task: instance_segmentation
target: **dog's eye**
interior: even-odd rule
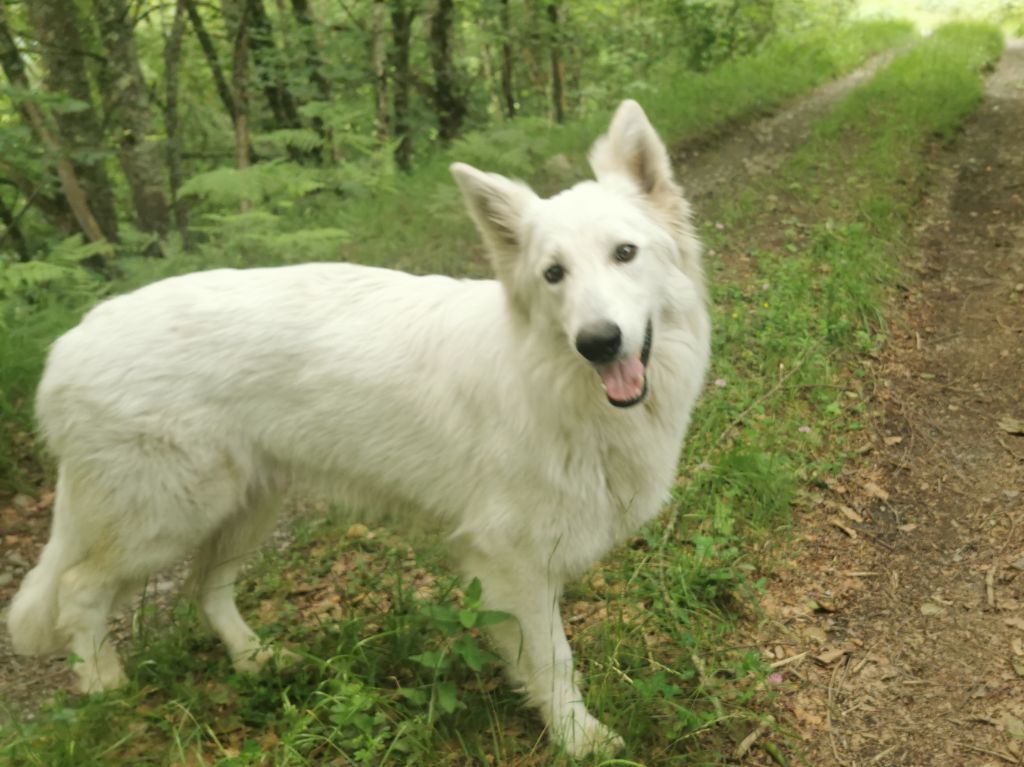
[[[555,284],[561,281],[565,275],[565,270],[560,264],[553,264],[546,269],[543,273],[544,279],[550,284]]]
[[[617,246],[614,253],[615,260],[620,263],[626,263],[634,259],[638,249],[636,245],[628,243],[624,243]]]

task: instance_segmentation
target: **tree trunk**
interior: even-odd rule
[[[453,0],[438,0],[435,11],[430,20],[430,55],[434,76],[434,84],[432,95],[439,126],[439,137],[445,145],[459,135],[467,110],[465,95],[459,83],[451,52],[451,32],[454,20]]]
[[[391,135],[389,98],[388,89],[386,28],[388,11],[386,0],[374,0],[371,19],[371,48],[370,55],[374,81],[375,113],[375,127],[377,138],[382,142],[388,141]]]
[[[129,185],[138,223],[142,230],[156,234],[162,239],[168,233],[170,222],[159,145],[150,138],[149,99],[134,40],[133,21],[128,9],[128,0],[93,0],[102,40],[108,55],[102,71],[102,92],[106,106],[107,120],[117,128],[118,156]]]
[[[307,0],[292,0],[292,8],[294,17],[302,29],[302,42],[307,48],[306,64],[309,68],[309,80],[316,89],[321,99],[325,101],[330,99],[331,93],[330,83],[323,74],[323,62],[320,55],[315,33],[316,25]]]
[[[236,120],[236,110],[233,95],[221,68],[216,50],[203,21],[195,5],[195,0],[183,0],[185,8],[209,67],[217,92],[231,119],[233,126]]]
[[[281,77],[281,63],[273,37],[273,31],[262,0],[247,0],[246,13],[248,19],[247,46],[251,51],[254,67],[273,115],[276,128],[296,128],[300,126],[300,122],[295,101]]]
[[[32,205],[39,210],[52,226],[65,235],[73,234],[78,228],[66,199],[44,190],[42,182],[32,179],[0,160],[0,170]],[[27,83],[24,65],[15,45],[14,40],[6,24],[3,6],[0,2],[0,66],[11,84]],[[23,104],[19,104],[18,109],[24,123],[31,126],[32,122],[29,112]]]
[[[166,154],[174,223],[185,249],[189,248],[187,213],[185,202],[179,198],[179,190],[184,180],[181,165],[181,139],[178,116],[179,76],[179,66],[187,13],[186,4],[187,0],[177,0],[172,26],[164,47],[165,83],[164,123],[167,136]]]
[[[394,72],[394,134],[400,141],[395,150],[395,160],[400,170],[407,171],[411,170],[412,139],[409,118],[409,100],[412,81],[410,66],[411,32],[417,9],[410,7],[408,0],[392,0],[391,12],[393,44],[392,57],[392,68]]]
[[[566,107],[564,85],[564,66],[561,55],[562,34],[559,25],[560,5],[556,2],[547,4],[547,12],[550,23],[552,100],[553,111],[556,122],[561,123],[565,121]]]
[[[52,157],[67,204],[80,228],[90,242],[108,242],[89,205],[87,196],[79,181],[75,170],[67,156],[54,130],[48,125],[46,117],[40,107],[31,100],[23,100],[20,109],[36,135]],[[21,60],[6,21],[6,9],[0,2],[0,61],[11,84],[27,93],[29,85]]]
[[[249,13],[251,6],[247,0],[238,0],[237,23],[234,32],[232,78],[236,107],[235,130],[236,163],[239,170],[245,170],[250,167],[251,161],[249,150],[248,115],[249,107]],[[242,200],[240,207],[241,212],[245,212],[251,209],[251,200]]]
[[[87,106],[83,111],[54,115],[61,143],[72,154],[82,151],[93,153],[94,158],[103,145],[103,132],[94,104],[83,53],[84,47],[79,31],[81,20],[74,0],[35,0],[27,4],[28,17],[40,45],[40,54],[44,69],[44,83],[47,90],[73,98]],[[117,213],[111,183],[102,160],[93,159],[88,163],[74,162],[75,170],[97,222],[107,239],[117,241]]]
[[[512,44],[512,31],[509,6],[509,0],[501,0],[500,20],[501,24],[501,51],[502,55],[501,64],[501,88],[504,104],[506,118],[515,118],[517,108],[514,89],[513,76],[514,66]]]

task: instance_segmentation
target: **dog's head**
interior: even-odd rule
[[[653,347],[657,345],[657,325],[665,310],[699,300],[699,250],[689,225],[689,208],[673,179],[668,153],[638,103],[627,100],[619,106],[607,134],[596,141],[588,158],[598,180],[583,182],[551,198],[543,200],[524,184],[456,162],[450,167],[488,249],[498,278],[503,283],[512,306],[531,321],[551,330],[594,367],[612,404],[623,408],[642,401],[647,392],[647,367]]]

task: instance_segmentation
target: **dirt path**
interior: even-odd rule
[[[787,571],[774,580],[764,604],[771,619],[765,646],[777,665],[783,704],[814,767],[895,767],[1024,765],[1024,435],[1024,375],[1024,41],[1014,42],[988,81],[985,100],[955,150],[937,154],[935,191],[923,202],[907,261],[909,277],[891,324],[890,345],[873,365],[873,433],[865,438],[864,456],[824,493],[802,531]]]

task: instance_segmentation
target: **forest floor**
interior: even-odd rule
[[[798,522],[796,538],[779,560],[762,602],[766,619],[754,629],[765,656],[776,666],[780,692],[777,714],[813,767],[832,767],[1024,764],[1024,506],[1024,203],[1024,44],[1011,44],[987,84],[986,99],[953,148],[935,150],[929,159],[932,181],[915,217],[919,223],[904,256],[904,280],[889,319],[888,343],[871,363],[871,411],[860,452]],[[719,143],[677,151],[683,182],[698,212],[773,170],[806,139],[810,123],[887,62],[884,55],[769,117],[738,128]],[[46,539],[52,497],[45,493],[1,503],[0,605],[5,605]],[[4,631],[0,631],[0,702],[28,710],[71,681],[65,662],[14,658]],[[157,600],[170,600],[176,580],[169,576],[151,587]]]

